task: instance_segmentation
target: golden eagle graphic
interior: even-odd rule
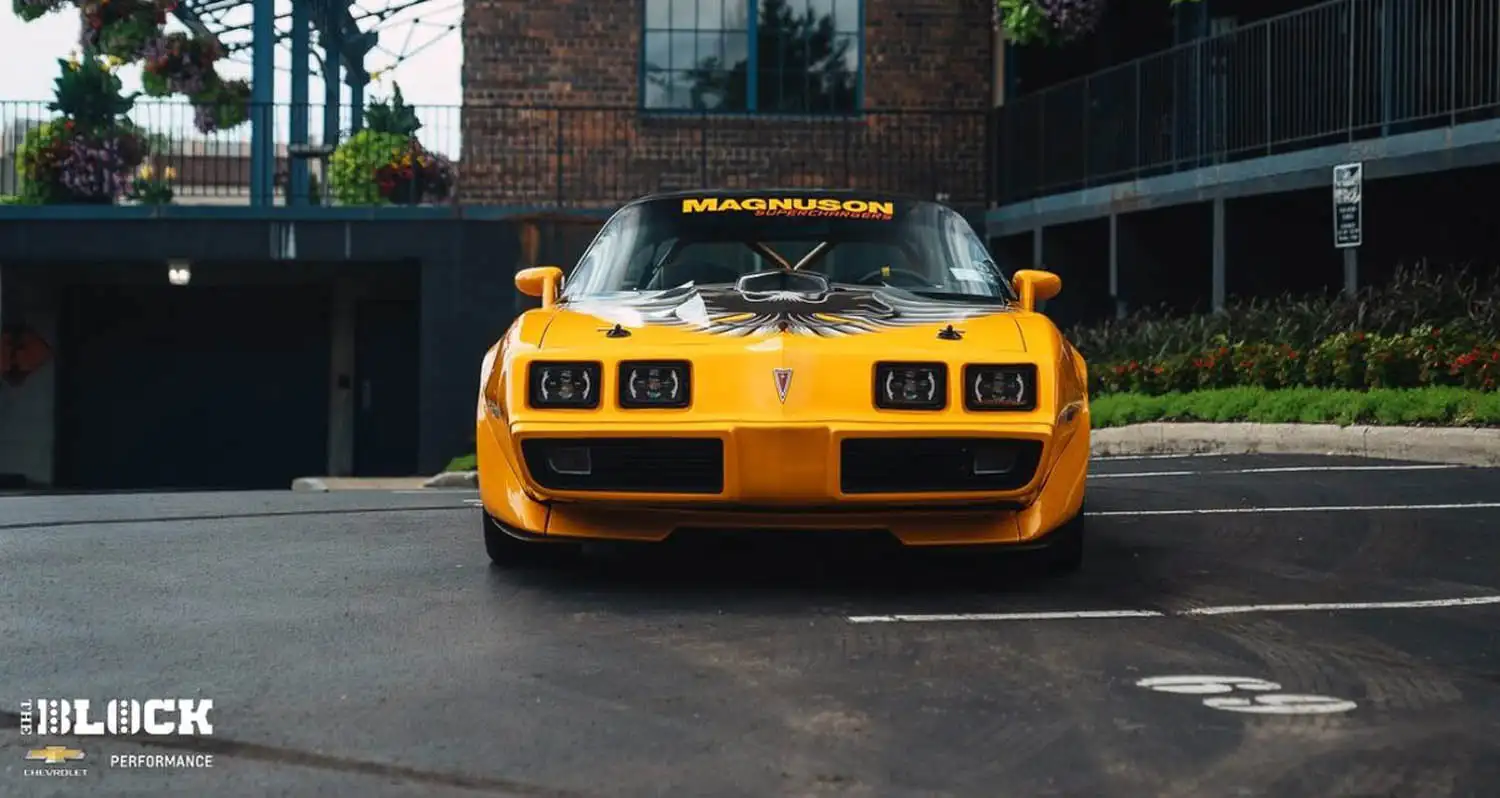
[[[830,286],[809,291],[779,289],[758,291],[728,286],[697,286],[691,283],[661,291],[619,292],[565,301],[566,308],[628,327],[656,325],[694,329],[711,334],[740,337],[778,332],[819,337],[839,337],[896,328],[941,324],[1008,311],[1010,307],[999,300],[993,302],[951,301],[929,298],[896,288],[861,288]]]

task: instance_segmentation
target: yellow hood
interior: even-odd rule
[[[832,298],[815,295],[746,296],[732,289],[715,287],[700,290],[689,288],[563,303],[550,313],[535,360],[590,360],[602,363],[610,387],[621,360],[686,360],[692,362],[693,420],[770,421],[865,418],[871,413],[872,372],[876,361],[946,362],[951,383],[961,379],[963,363],[1030,362],[1018,314],[1007,305],[938,301],[891,289],[841,290]],[[790,371],[785,399],[781,400],[776,373]],[[951,324],[957,336],[945,332]]]
[[[829,352],[869,352],[891,360],[900,351],[909,356],[932,358],[962,342],[992,352],[1025,352],[1026,346],[1011,308],[998,300],[992,303],[930,299],[896,289],[841,289],[823,294],[787,292],[747,292],[720,286],[694,288],[689,286],[657,292],[631,292],[561,304],[548,324],[540,345],[544,351],[583,349],[604,352],[593,348],[609,342],[630,342],[622,356],[629,358],[671,356],[670,347],[712,346],[728,352],[779,336],[793,338],[798,348]],[[956,340],[940,338],[938,334],[951,324],[960,337]],[[630,335],[610,338],[606,333],[616,326]],[[641,354],[660,347],[666,350],[660,355]]]

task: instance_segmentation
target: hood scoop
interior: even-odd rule
[[[815,296],[822,296],[830,292],[832,287],[826,276],[813,272],[804,272],[781,269],[776,269],[744,275],[735,282],[735,291],[747,295],[774,294],[801,294]]]

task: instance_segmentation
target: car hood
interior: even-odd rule
[[[986,352],[1025,352],[1025,342],[1011,306],[998,299],[991,302],[939,300],[892,288],[835,288],[825,291],[746,291],[727,286],[687,286],[652,292],[626,292],[563,302],[556,309],[540,342],[543,351],[581,350],[595,353],[612,338],[608,332],[618,326],[613,338],[629,341],[630,357],[639,357],[647,350],[663,350],[650,356],[666,356],[676,347],[761,348],[769,337],[796,348],[853,353],[864,351],[883,358],[912,356],[935,357],[944,348],[982,347]],[[938,337],[951,324],[961,337]]]

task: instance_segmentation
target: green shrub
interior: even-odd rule
[[[1104,395],[1090,402],[1091,424],[1097,429],[1149,422],[1221,422],[1370,424],[1387,426],[1432,425],[1455,426],[1500,426],[1500,393],[1474,391],[1450,385],[1406,390],[1378,389],[1363,391],[1335,389],[1295,388],[1271,390],[1255,386],[1157,395],[1123,393]]]
[[[1285,344],[1305,352],[1340,333],[1403,334],[1425,325],[1439,325],[1444,333],[1454,335],[1473,334],[1495,336],[1500,327],[1500,270],[1481,280],[1466,269],[1439,271],[1419,265],[1399,269],[1388,284],[1364,289],[1356,295],[1287,295],[1273,299],[1247,299],[1228,302],[1223,312],[1174,316],[1160,308],[1146,308],[1124,319],[1074,327],[1066,332],[1090,362],[1123,363],[1132,360],[1158,362],[1173,354],[1196,353],[1241,342]]]
[[[410,139],[406,136],[367,128],[355,134],[337,148],[330,158],[330,187],[333,197],[342,205],[375,205],[388,203],[380,191],[376,178],[376,172],[400,156],[409,146]]]
[[[1123,320],[1073,329],[1068,333],[1090,362],[1091,388],[1097,394],[1129,392],[1151,395],[1252,385],[1269,390],[1304,386],[1357,390],[1441,385],[1495,391],[1500,370],[1500,272],[1483,281],[1463,271],[1444,275],[1420,267],[1399,270],[1390,284],[1368,289],[1354,297],[1336,296],[1293,297],[1230,303],[1223,312],[1174,317],[1147,311]]]

